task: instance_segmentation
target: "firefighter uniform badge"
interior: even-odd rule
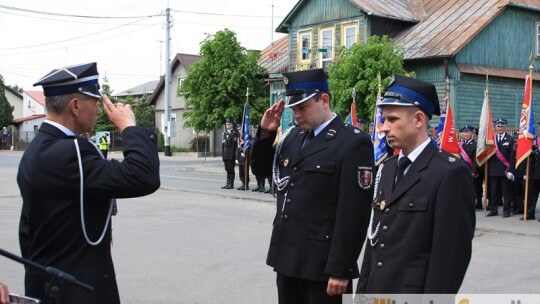
[[[373,181],[373,168],[371,167],[364,167],[360,166],[359,165],[357,174],[358,178],[358,183],[361,189],[366,190],[370,189],[372,187]]]

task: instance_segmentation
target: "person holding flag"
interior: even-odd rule
[[[498,207],[501,203],[501,193],[502,191],[503,214],[503,218],[509,217],[511,209],[510,206],[512,198],[515,176],[514,138],[506,133],[507,119],[500,118],[495,121],[496,128],[495,143],[495,152],[494,156],[489,158],[488,162],[489,182],[491,188],[489,203],[487,209],[490,212],[485,216],[498,216]]]
[[[476,187],[479,176],[479,169],[475,161],[476,157],[477,141],[473,137],[474,126],[469,125],[465,125],[460,131],[460,136],[461,140],[459,143],[459,151],[461,158],[470,170],[475,186],[476,201],[475,208],[478,209],[483,209],[481,201],[478,197],[482,198],[482,188],[479,189]],[[480,193],[477,192],[480,191]]]

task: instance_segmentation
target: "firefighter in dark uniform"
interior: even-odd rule
[[[475,223],[474,200],[474,187],[470,172],[460,159],[444,151],[439,151],[428,135],[427,126],[433,114],[440,115],[439,102],[435,88],[432,84],[396,74],[383,98],[376,105],[382,107],[384,122],[381,130],[386,133],[388,142],[392,147],[400,149],[400,154],[390,158],[382,165],[376,178],[375,193],[367,242],[357,290],[357,294],[457,294],[470,262]]]
[[[241,180],[242,184],[237,190],[249,190],[249,169],[248,167],[247,181],[246,178],[245,163],[246,161],[244,147],[243,148],[244,140],[244,136],[242,133],[242,124],[238,124],[237,129],[239,136],[237,152],[236,156],[236,160],[238,164],[240,180]],[[252,135],[247,135],[250,136]]]
[[[473,137],[474,127],[470,125],[465,125],[460,131],[460,136],[461,140],[460,145],[460,154],[461,158],[470,170],[473,181],[475,185],[475,194],[476,200],[475,209],[483,209],[481,198],[479,201],[478,197],[482,197],[482,190],[481,186],[480,189],[476,188],[477,182],[479,175],[479,169],[476,162],[476,157],[477,141]],[[480,193],[477,192],[480,191]]]
[[[232,119],[226,119],[226,129],[222,135],[222,159],[224,163],[226,173],[227,173],[226,185],[223,186],[222,189],[233,189],[234,187],[235,172],[236,152],[238,144],[238,139],[239,135],[234,128]]]
[[[496,152],[488,161],[488,168],[490,197],[488,207],[489,212],[486,216],[494,216],[498,215],[498,207],[501,201],[501,191],[503,200],[503,218],[510,217],[511,207],[510,208],[514,184],[515,163],[514,142],[514,138],[506,133],[507,120],[500,118],[495,121],[497,134],[495,134]]]
[[[538,150],[537,140],[534,140],[533,143],[532,151],[529,157],[530,159],[529,176],[524,178],[529,178],[528,196],[527,203],[527,220],[536,220],[536,215],[535,217],[537,202],[540,191],[540,154]],[[521,215],[520,220],[522,220],[525,218]],[[526,164],[526,161],[522,162]]]
[[[344,123],[331,109],[331,100],[326,73],[321,69],[283,73],[288,101],[280,100],[264,113],[251,153],[253,174],[267,177],[271,171],[277,190],[277,209],[266,263],[277,273],[278,303],[342,303],[342,293],[352,293],[352,280],[359,275],[357,262],[366,234],[373,191],[373,173],[374,165],[373,146],[369,137],[358,129]],[[285,106],[292,109],[298,127],[291,127],[281,138],[274,153],[272,148]]]

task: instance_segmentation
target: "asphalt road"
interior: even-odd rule
[[[119,213],[113,220],[113,253],[122,303],[229,303],[233,304],[262,303],[277,303],[274,272],[264,264],[275,206],[272,195],[248,191],[226,190],[219,189],[226,180],[220,159],[195,159],[165,158],[161,165],[162,187],[154,194],[140,198],[119,200]],[[473,257],[461,291],[468,294],[537,293],[540,285],[540,269],[538,262],[540,251],[540,223],[536,221],[521,222],[516,215],[506,219],[499,217],[484,217],[482,212],[477,212],[477,230],[473,245]],[[16,172],[21,153],[0,151],[0,248],[19,255],[17,232],[21,200],[16,180]],[[0,256],[0,280],[8,284],[12,292],[23,293],[23,266]],[[251,185],[253,189],[255,179],[251,177]]]

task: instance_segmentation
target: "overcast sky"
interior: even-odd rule
[[[213,34],[222,29],[227,28],[235,32],[242,46],[251,49],[261,50],[284,35],[273,32],[298,1],[296,0],[153,0],[96,0],[92,1],[70,0],[45,1],[41,0],[1,0],[0,6],[0,71],[6,85],[17,85],[27,90],[41,90],[41,87],[32,87],[33,83],[53,69],[65,66],[96,61],[102,79],[105,74],[114,92],[118,93],[149,81],[157,80],[164,71],[165,29],[163,11],[170,6],[173,23],[170,34],[171,42],[171,60],[176,53],[199,54],[199,43],[205,39],[206,33]],[[272,10],[274,17],[272,24]]]

